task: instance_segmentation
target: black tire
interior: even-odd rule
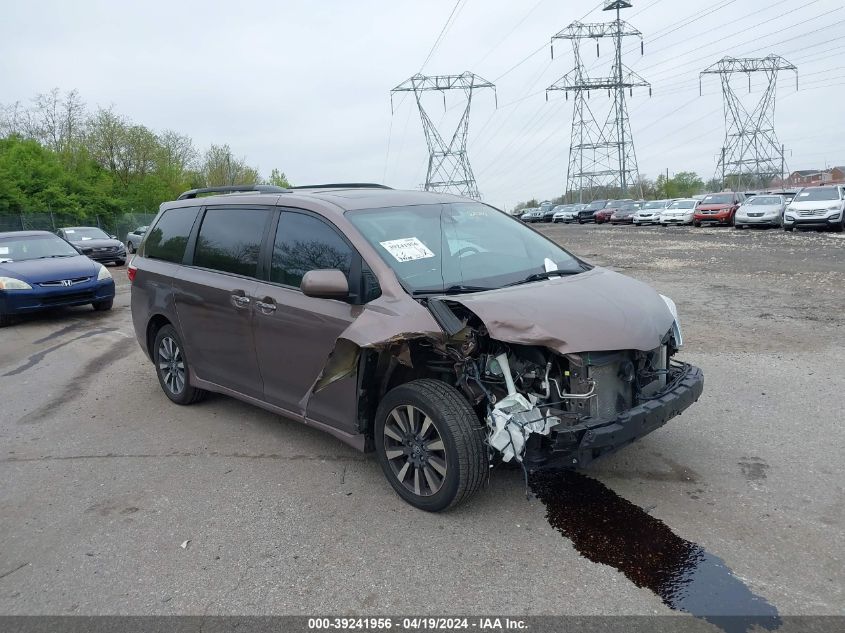
[[[694,227],[699,228],[702,226],[701,222],[695,221],[694,220],[693,225]]]
[[[793,226],[788,226],[784,225],[783,228],[783,230],[788,232],[792,232],[794,228]]]
[[[578,218],[578,224],[584,224],[584,220],[583,220],[580,218]]]
[[[13,316],[8,314],[0,313],[0,328],[8,327],[13,321]]]
[[[735,223],[734,228],[738,230],[742,230],[744,227],[744,226],[740,224],[736,224]]]
[[[127,251],[129,254],[133,254],[135,253],[135,249],[132,243],[133,242],[127,242],[126,249],[127,247]]]
[[[184,353],[184,347],[178,334],[173,326],[168,324],[160,328],[156,335],[152,350],[152,356],[156,372],[162,389],[169,399],[178,405],[188,405],[198,402],[206,397],[208,392],[190,385],[188,379],[190,372],[188,361]],[[179,359],[181,359],[181,381],[175,378],[178,373],[178,367]],[[170,363],[172,359],[174,363],[166,373],[162,365]],[[167,339],[176,345],[175,354],[170,344],[166,343]],[[169,346],[170,351],[166,352]]]
[[[125,260],[123,259],[119,260],[116,260],[115,264],[118,266],[122,266],[125,265]]]
[[[454,507],[469,498],[481,487],[488,469],[483,427],[467,400],[454,388],[440,380],[420,379],[401,385],[388,392],[379,405],[375,418],[374,443],[378,460],[389,483],[401,498],[416,508],[431,512],[438,512]],[[435,474],[434,467],[440,483],[436,488],[428,477]],[[407,410],[409,406],[413,409],[411,428],[406,428],[409,417]],[[441,448],[428,450],[438,442],[430,440],[439,436]],[[437,459],[437,466],[432,466],[430,460]],[[392,450],[394,456],[389,458],[387,452]],[[413,459],[418,459],[418,465],[411,464]],[[418,494],[412,489],[415,482]]]
[[[107,311],[112,310],[114,298],[111,299],[95,302],[92,305],[95,311]]]

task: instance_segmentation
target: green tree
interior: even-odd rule
[[[273,168],[266,184],[269,184],[284,188],[288,188],[292,186],[291,185],[286,176],[285,173],[276,168]]]

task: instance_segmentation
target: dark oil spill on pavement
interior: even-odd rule
[[[652,590],[669,607],[709,621],[728,633],[745,633],[756,626],[771,631],[780,627],[781,623],[777,610],[763,598],[754,594],[727,566],[724,561],[695,544],[679,537],[665,524],[634,504],[624,499],[598,481],[573,471],[553,471],[532,474],[530,482],[533,493],[546,505],[548,522],[572,542],[579,553],[591,561],[608,565],[618,569],[636,585]]]

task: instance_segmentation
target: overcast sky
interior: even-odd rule
[[[455,0],[242,0],[238,2],[146,0],[142,2],[20,0],[5,3],[0,51],[1,102],[25,101],[54,87],[79,90],[89,107],[112,105],[121,113],[156,130],[169,128],[191,136],[200,150],[212,143],[227,143],[266,175],[276,166],[296,184],[345,181],[376,181],[403,188],[417,188],[425,179],[427,152],[418,113],[412,99],[395,99],[392,115],[389,90],[419,71],[455,5]],[[721,90],[717,77],[706,78],[700,98],[698,72],[724,56],[782,55],[799,67],[800,89],[796,94],[794,77],[784,73],[779,83],[776,124],[791,169],[845,164],[845,6],[841,0],[637,0],[622,16],[644,33],[645,57],[632,38],[624,62],[653,84],[654,95],[637,90],[628,103],[641,174],[653,177],[668,169],[697,171],[705,180],[713,176],[724,131]],[[544,90],[573,67],[572,49],[558,41],[552,61],[548,47],[549,37],[575,20],[598,22],[611,18],[592,0],[462,0],[440,44],[422,70],[428,74],[455,74],[469,70],[497,84],[498,110],[491,92],[478,91],[473,100],[468,153],[486,201],[505,208],[530,197],[547,198],[564,193],[572,108],[559,91],[545,101]],[[424,104],[447,135],[461,107],[461,94],[448,94],[445,114],[441,97],[432,95]],[[597,60],[594,45],[586,43],[583,56],[596,73],[607,72],[611,42],[604,41]],[[751,98],[761,94],[758,78]]]

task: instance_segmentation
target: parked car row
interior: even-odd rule
[[[748,194],[741,192],[721,192],[708,194],[700,198],[687,198],[647,201],[630,199],[596,200],[586,204],[560,205],[549,210],[542,208],[528,209],[519,217],[526,222],[547,221],[569,223],[578,223],[652,225],[692,225],[696,227],[707,225],[733,226],[738,229],[753,226],[780,227],[789,232],[796,228],[845,230],[845,185],[806,187],[796,192],[784,191]]]

